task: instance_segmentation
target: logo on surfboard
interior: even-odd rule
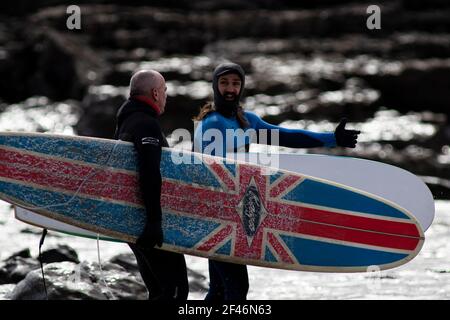
[[[239,205],[239,209],[244,230],[248,240],[249,244],[251,243],[253,238],[257,232],[261,222],[267,214],[267,212],[264,207],[261,201],[259,192],[253,177]]]

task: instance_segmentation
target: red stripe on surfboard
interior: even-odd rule
[[[284,216],[287,218],[304,220],[321,223],[371,231],[390,234],[414,237],[421,237],[416,225],[410,222],[402,222],[379,219],[365,217],[327,211],[282,203],[269,201],[267,205],[267,211]]]
[[[231,235],[232,231],[233,230],[231,225],[228,225],[215,234],[214,236],[210,238],[204,243],[202,245],[198,247],[198,250],[203,251],[209,251],[215,247],[221,242],[224,241],[222,240],[230,235]]]
[[[77,192],[83,195],[99,197],[115,200],[123,201],[135,204],[142,204],[140,195],[137,191],[137,176],[108,171],[107,169],[101,169],[60,161],[47,159],[31,155],[22,155],[14,157],[12,153],[8,156],[0,152],[0,176],[13,180],[26,183],[32,183],[38,185],[44,189],[49,188],[55,188],[70,192]],[[17,158],[16,162],[10,161]]]
[[[79,164],[69,161],[48,158],[9,150],[5,150],[5,152],[0,152],[0,164],[11,167],[19,167],[31,171],[44,171],[48,174],[54,173],[56,175],[61,176],[71,176],[83,179],[95,172],[95,180],[99,182],[106,182],[110,184],[115,184],[125,186],[136,187],[137,176],[130,171],[130,174],[119,172],[110,171],[108,168],[103,169],[91,166],[88,164]]]
[[[218,175],[221,181],[225,184],[228,189],[228,190],[233,191],[236,189],[235,183],[231,176],[231,175],[228,170],[223,167],[224,166],[216,162],[212,162],[214,163],[209,164],[210,168]]]
[[[225,221],[233,221],[238,222],[240,218],[236,214],[235,208],[223,207],[219,204],[215,203],[208,203],[196,201],[195,199],[185,199],[175,198],[167,194],[162,194],[160,200],[161,198],[161,206],[163,210],[166,210],[201,216],[203,218],[213,218]]]
[[[20,169],[14,169],[0,165],[0,176],[28,184],[29,182],[37,185],[43,189],[52,188],[59,189],[63,191],[74,193],[78,193],[81,195],[92,196],[127,202],[135,204],[140,204],[141,202],[140,198],[136,192],[136,188],[132,188],[125,186],[111,185],[90,180],[84,181],[79,178],[63,178],[55,176],[50,176],[42,172],[27,172]],[[95,179],[94,175],[91,179]]]
[[[350,229],[343,227],[331,225],[327,225],[306,221],[300,221],[294,222],[291,220],[280,220],[269,216],[264,222],[267,223],[267,227],[286,232],[295,233],[323,238],[333,240],[344,241],[359,244],[400,250],[413,251],[415,250],[420,241],[418,238],[407,237],[396,235],[391,235],[367,231],[361,230]]]
[[[182,199],[187,199],[196,200],[199,202],[204,202],[210,204],[218,203],[222,206],[227,207],[236,207],[241,199],[238,195],[235,195],[224,192],[210,190],[205,188],[200,188],[193,186],[178,184],[174,182],[167,180],[163,179],[162,184],[162,195],[166,195],[177,198]]]

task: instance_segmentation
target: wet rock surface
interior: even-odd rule
[[[68,246],[62,245],[43,252],[46,293],[39,262],[37,258],[31,257],[29,249],[25,249],[12,255],[0,263],[0,299],[21,300],[112,300],[143,300],[147,299],[147,290],[139,273],[134,255],[130,253],[115,256],[101,265],[97,263],[83,261],[79,263],[76,251]],[[191,292],[206,292],[207,282],[205,276],[188,268],[189,283]]]
[[[29,273],[24,280],[19,283],[8,297],[10,300],[44,300],[48,298],[50,300],[94,300],[117,299],[145,299],[147,294],[144,285],[136,280],[134,276],[118,265],[110,264],[104,264],[102,272],[96,263],[89,263],[77,264],[70,262],[62,262],[60,263],[53,263],[45,266],[44,269],[47,291],[47,296],[45,293],[41,272],[40,270],[36,270]]]
[[[28,248],[13,254],[2,262],[0,265],[0,284],[4,284],[17,283],[22,280],[32,271],[40,267],[39,258],[37,257],[32,257]],[[70,261],[70,262],[79,263],[77,254],[75,250],[66,245],[61,245],[56,247],[45,250],[42,253],[42,263],[48,263]]]
[[[42,252],[41,259],[43,263],[47,264],[57,262],[69,261],[70,262],[79,263],[78,255],[76,251],[70,247],[66,245],[62,245],[52,249],[47,249],[46,251]]]
[[[0,284],[6,284],[17,283],[24,279],[28,273],[35,269],[39,268],[39,262],[35,259],[30,256],[15,255],[3,261],[0,267]]]

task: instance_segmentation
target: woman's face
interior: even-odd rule
[[[239,94],[241,89],[241,81],[240,77],[236,74],[225,74],[227,75],[220,76],[218,82],[218,88],[220,93],[224,98],[224,99],[228,101],[232,101],[236,99],[236,98]]]

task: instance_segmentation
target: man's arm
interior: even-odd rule
[[[272,144],[271,137],[271,130],[278,130],[279,138],[279,145],[282,146],[294,148],[330,147],[334,147],[338,146],[342,147],[355,148],[357,142],[358,136],[361,132],[357,130],[349,130],[345,129],[347,119],[343,118],[336,128],[334,132],[322,133],[318,133],[310,131],[298,129],[290,129],[272,125],[264,121],[255,114],[247,111],[246,115],[253,127],[258,131],[260,129],[264,129],[268,130],[267,139],[267,144]]]
[[[161,133],[159,125],[155,120],[150,126],[148,122],[138,123],[135,128],[134,143],[138,155],[139,177],[139,181],[142,198],[144,203],[147,215],[147,222],[142,234],[138,239],[137,244],[144,247],[154,247],[156,245],[161,246],[163,241],[163,234],[161,224],[162,217],[160,199],[162,178],[161,180],[160,165],[162,148]]]
[[[255,114],[250,112],[246,112],[246,115],[252,126],[257,132],[261,129],[265,129],[268,130],[267,135],[267,144],[272,144],[271,137],[271,130],[277,130],[279,135],[279,145],[282,146],[294,148],[330,147],[336,147],[336,139],[334,133],[318,133],[310,131],[298,129],[289,129],[267,123]]]

